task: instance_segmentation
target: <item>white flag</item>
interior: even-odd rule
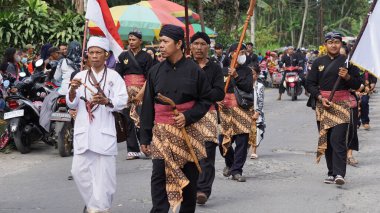
[[[378,78],[380,78],[380,28],[379,24],[380,20],[380,4],[377,2],[371,15],[369,16],[368,23],[357,45],[356,49],[351,58],[351,62],[361,68],[367,70]]]

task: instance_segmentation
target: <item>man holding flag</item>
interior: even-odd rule
[[[335,32],[330,32],[325,35],[325,46],[327,50],[327,55],[319,58],[315,60],[309,73],[307,79],[307,89],[317,101],[316,106],[316,113],[318,126],[320,133],[318,144],[317,157],[317,162],[319,162],[321,157],[325,154],[328,171],[328,176],[324,182],[328,184],[334,184],[343,185],[345,181],[347,153],[348,131],[353,131],[348,128],[351,118],[351,109],[355,107],[356,100],[349,92],[350,89],[356,90],[360,88],[361,84],[359,76],[359,68],[348,64],[348,59],[339,53],[342,46],[342,34]],[[335,95],[333,90],[336,90]]]

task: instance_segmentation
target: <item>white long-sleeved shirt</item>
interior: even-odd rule
[[[99,105],[98,109],[93,112],[94,118],[92,122],[90,123],[88,112],[87,113],[85,102],[79,98],[82,96],[91,101],[92,97],[91,92],[82,85],[77,90],[75,99],[71,102],[69,99],[69,93],[66,96],[67,105],[73,109],[77,109],[77,114],[74,126],[74,154],[81,154],[88,150],[105,155],[117,155],[117,143],[115,123],[114,117],[112,113],[114,111],[119,111],[125,108],[128,99],[125,82],[117,72],[111,69],[107,69],[107,74],[103,81],[100,84],[102,89],[105,81],[104,92],[107,97],[111,100],[114,107],[112,108],[103,105]],[[87,85],[92,91],[97,92],[96,88],[91,85],[88,79],[86,80],[87,71],[81,71],[73,78],[79,79]],[[98,73],[92,72],[99,83],[104,73],[104,70]]]
[[[69,87],[72,73],[75,71],[72,67],[67,64],[67,60],[70,60],[68,59],[63,59],[61,66],[58,66],[54,74],[54,78],[57,83],[61,85],[60,86],[58,90],[58,93],[61,95],[66,95],[68,92]]]

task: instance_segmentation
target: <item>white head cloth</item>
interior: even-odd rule
[[[107,38],[101,37],[90,37],[90,38],[87,44],[87,50],[91,47],[98,47],[103,49],[108,52],[109,52],[110,48],[109,41]]]

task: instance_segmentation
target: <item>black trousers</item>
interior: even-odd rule
[[[330,129],[327,136],[328,138],[327,149],[325,153],[325,155],[328,171],[328,176],[333,176],[340,175],[344,177],[345,177],[346,173],[347,150],[346,138],[347,136],[348,124],[340,124]]]
[[[216,150],[217,144],[213,142],[207,141],[206,140],[205,145],[207,154],[207,158],[203,159],[199,162],[202,170],[202,172],[199,176],[198,180],[197,191],[205,193],[207,197],[210,197],[212,189],[212,185],[214,181],[215,177],[215,160]]]
[[[348,149],[359,151],[359,141],[357,132],[357,128],[359,121],[358,111],[358,107],[352,109],[352,115],[349,128],[349,135],[347,145]]]
[[[243,170],[243,167],[246,161],[248,149],[248,146],[249,134],[245,133],[245,134],[234,135],[231,140],[232,144],[234,141],[236,144],[235,150],[234,150],[231,145],[227,151],[226,156],[224,156],[226,166],[229,167],[232,175],[241,174],[242,174]],[[222,139],[223,141],[223,136],[219,137],[220,146],[219,146],[221,154],[223,155],[223,150],[221,145]]]
[[[165,163],[164,160],[157,159],[153,159],[153,168],[151,180],[151,193],[153,206],[150,212],[153,213],[168,213],[170,208],[170,203],[169,205],[166,189]],[[195,213],[196,203],[197,182],[199,174],[195,163],[190,162],[185,164],[182,170],[190,182],[183,190],[183,200],[180,209],[179,213]]]
[[[140,149],[138,141],[139,139],[139,132],[130,116],[130,112],[131,108],[129,107],[123,111],[124,116],[125,114],[126,119],[127,137],[126,144],[127,142],[127,151],[130,152],[140,152]]]
[[[370,120],[369,115],[369,100],[370,96],[366,95],[363,95],[361,98],[361,120],[362,124],[369,124]]]

